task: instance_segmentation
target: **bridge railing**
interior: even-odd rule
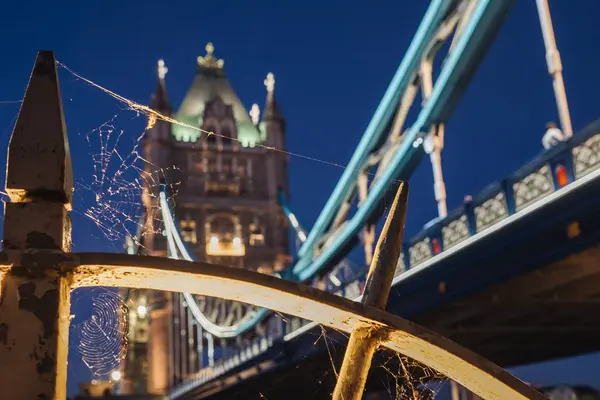
[[[491,184],[472,200],[467,201],[444,218],[421,232],[405,244],[403,254],[398,266],[397,274],[407,271],[456,246],[468,239],[493,227],[498,227],[499,223],[516,214],[599,168],[600,164],[600,120],[568,141],[560,144],[536,158],[507,179]]]
[[[558,191],[600,169],[600,119],[567,141],[544,153],[520,169],[507,179],[491,184],[473,199],[464,203],[439,221],[419,233],[405,244],[396,271],[396,277],[432,259],[436,256],[457,246],[489,229],[499,229],[508,218],[523,211]],[[291,317],[284,320],[275,316],[265,337],[255,339],[226,359],[221,360],[212,367],[204,369],[193,375],[171,393],[171,399],[234,369],[247,361],[260,355],[274,345],[298,335],[316,324],[296,317]],[[366,276],[362,274],[358,279],[346,283],[334,293],[347,298],[356,299],[362,292]]]

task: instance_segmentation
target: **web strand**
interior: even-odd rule
[[[213,135],[236,141],[242,143],[239,139],[205,130],[200,128],[177,120],[171,117],[165,115],[145,105],[140,104],[116,93],[78,74],[64,64],[57,61],[57,64],[77,78],[99,89],[121,102],[125,104],[132,110],[145,114],[148,118],[148,125],[147,129],[151,128],[157,120],[159,120],[191,129],[207,135],[208,136]],[[271,146],[257,144],[258,147],[268,150],[286,154],[292,156],[344,169],[347,167],[345,165],[297,153],[291,152]]]

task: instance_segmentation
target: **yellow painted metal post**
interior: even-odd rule
[[[396,267],[402,248],[402,243],[408,196],[408,183],[401,183],[378,241],[370,267],[363,296],[361,302],[365,305],[385,309]],[[356,328],[351,335],[349,341],[336,386],[333,395],[333,400],[358,400],[362,397],[373,355],[378,347],[386,338],[386,332],[371,324],[361,323]]]
[[[12,265],[2,280],[2,296],[0,300],[0,379],[1,397],[13,400],[46,399],[65,399],[70,305],[69,299],[72,280],[71,272],[62,268],[71,244],[71,226],[68,213],[72,195],[72,174],[54,53],[42,50],[38,55],[9,145],[6,188],[11,200],[5,207],[4,237],[2,261]]]

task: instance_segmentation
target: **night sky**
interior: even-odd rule
[[[0,147],[3,157],[19,104],[9,102],[21,99],[38,49],[54,50],[59,60],[85,77],[128,98],[147,104],[156,84],[156,59],[164,58],[169,69],[166,88],[176,109],[195,75],[197,56],[203,55],[206,42],[213,41],[216,56],[224,59],[229,80],[248,110],[253,103],[265,104],[264,78],[269,71],[275,73],[277,98],[288,124],[287,141],[288,151],[337,164],[347,163],[418,26],[428,2],[372,1],[368,3],[306,0],[299,5],[275,1],[149,1],[143,2],[122,1],[50,2],[37,0],[4,2],[0,8]],[[541,140],[546,122],[557,119],[551,82],[545,63],[543,43],[534,0],[519,0],[447,126],[443,163],[450,210],[459,205],[466,194],[475,194],[494,181],[506,177],[542,151]],[[124,154],[130,152],[135,138],[143,131],[146,121],[97,89],[90,87],[61,68],[60,75],[67,124],[76,178],[74,229],[75,251],[121,251],[118,235],[108,236],[83,214],[93,205],[95,192],[107,190],[93,186],[93,163],[90,155],[100,153],[99,135],[92,131],[117,113],[113,128],[124,131],[118,150]],[[597,17],[600,13],[599,1],[557,1],[550,1],[575,132],[599,116],[597,91],[600,86]],[[309,229],[343,170],[325,163],[290,157],[292,204],[301,223]],[[524,380],[541,383],[587,383],[598,385],[598,355],[516,370]],[[414,234],[436,215],[430,164],[426,158],[412,178],[407,233]],[[73,350],[69,370],[70,388],[91,375]],[[94,291],[76,295],[74,311],[79,321],[86,318]],[[140,212],[133,203],[123,205],[122,212]],[[122,220],[112,219],[117,229]]]

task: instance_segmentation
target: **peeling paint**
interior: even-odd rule
[[[36,285],[33,283],[27,283],[19,286],[18,290],[19,298],[19,308],[22,310],[26,310],[34,314],[42,323],[44,330],[44,337],[48,338],[52,336],[54,331],[54,326],[56,319],[56,313],[58,302],[58,289],[53,289],[47,290],[41,298],[36,297],[35,294]]]
[[[66,193],[62,190],[53,190],[42,188],[38,188],[26,192],[23,197],[23,201],[39,200],[51,203],[60,203],[65,204],[69,203]]]
[[[52,236],[46,233],[42,232],[33,231],[28,234],[26,242],[28,248],[41,249],[60,249],[60,246],[57,245]]]
[[[38,361],[36,365],[36,370],[39,375],[53,373],[56,362],[55,358],[50,356],[47,352],[46,352],[43,358],[38,357]]]

